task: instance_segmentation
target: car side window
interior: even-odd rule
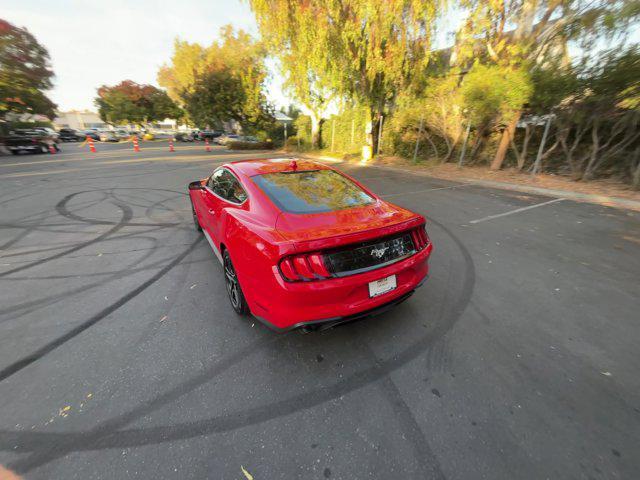
[[[207,185],[216,195],[230,202],[239,204],[244,202],[247,198],[247,195],[237,178],[229,171],[223,168],[222,169],[216,170],[209,180]]]

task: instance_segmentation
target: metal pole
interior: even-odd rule
[[[420,137],[422,135],[423,121],[423,116],[422,114],[420,121],[418,135],[416,141],[416,143],[413,158],[413,163],[416,163],[417,156],[419,147]]]
[[[287,138],[287,123],[285,122],[283,122],[284,128],[284,143],[286,146]]]
[[[382,114],[380,117],[379,123],[378,142],[377,146],[377,150],[376,154],[379,155],[380,153],[380,148],[382,141],[382,130],[384,117]]]
[[[462,167],[467,145],[468,139],[470,132],[471,123],[470,119],[469,119],[463,144],[460,157],[459,160],[459,167]]]
[[[334,150],[335,131],[335,119],[333,119],[332,122],[332,131],[331,148],[332,153]]]
[[[551,121],[551,116],[550,114],[546,122],[545,127],[542,138],[534,165],[532,171],[532,176],[539,172],[542,159],[542,156],[550,127]]]

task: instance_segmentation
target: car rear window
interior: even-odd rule
[[[293,213],[318,213],[345,209],[373,203],[374,199],[349,179],[332,170],[313,170],[315,171],[281,172],[260,175],[252,177],[255,182],[281,210]]]

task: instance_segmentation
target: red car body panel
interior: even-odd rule
[[[382,200],[360,183],[340,172],[359,186],[374,199],[373,203],[358,207],[319,213],[297,214],[284,211],[277,207],[266,193],[252,180],[253,176],[277,172],[333,169],[317,162],[298,160],[293,167],[290,159],[235,161],[222,166],[235,176],[249,197],[242,204],[235,204],[218,197],[210,189],[188,190],[200,224],[219,258],[223,248],[229,251],[238,279],[251,313],[275,330],[285,330],[317,322],[334,321],[367,312],[405,297],[423,282],[428,273],[428,259],[432,250],[431,242],[415,254],[391,264],[356,274],[314,281],[286,281],[278,266],[283,257],[298,253],[323,251],[371,240],[422,227],[425,223],[424,217]],[[396,289],[370,299],[368,283],[396,274]],[[204,187],[208,179],[199,181]]]

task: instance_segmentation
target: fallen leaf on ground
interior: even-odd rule
[[[253,476],[241,465],[241,469],[247,480],[253,480]]]
[[[160,320],[160,322],[162,322],[166,320],[167,318],[166,314],[165,316],[163,316]]]

